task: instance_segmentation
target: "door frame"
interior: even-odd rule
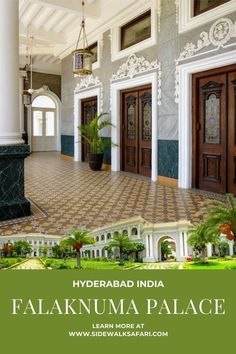
[[[84,109],[83,104],[87,102],[91,102],[92,100],[97,101],[97,96],[94,96],[92,97],[81,99],[81,124],[84,124],[84,120],[82,123],[82,121],[84,117]],[[85,162],[85,145],[84,143],[82,144],[81,142],[81,161]],[[88,149],[87,152],[89,151]],[[97,105],[98,107],[98,104]]]
[[[151,90],[152,88],[150,84],[146,85],[140,86],[139,87],[131,88],[123,90],[120,91],[120,108],[121,116],[120,135],[121,147],[120,152],[121,150],[120,157],[120,162],[121,170],[124,171],[125,171],[125,159],[124,161],[125,155],[125,133],[122,128],[122,123],[124,122],[125,104],[123,101],[123,95],[126,93],[138,92],[140,91],[147,90],[147,89]],[[138,133],[138,143],[140,138],[139,130]],[[139,104],[139,100],[138,103],[138,110],[140,110]],[[139,121],[139,126],[138,126],[140,129],[140,118]],[[136,147],[139,149],[139,146]],[[138,163],[139,165],[139,160]]]
[[[36,97],[41,96],[47,96],[53,100],[56,106],[56,115],[57,135],[57,146],[56,151],[61,151],[61,101],[57,95],[53,92],[49,90],[47,86],[43,87],[35,91],[32,95],[32,102]],[[28,143],[30,146],[30,150],[32,150],[32,106],[28,106],[30,107],[27,107],[27,127],[28,139]]]
[[[33,141],[34,137],[33,132],[33,127],[34,111],[38,111],[42,112],[43,125],[42,129],[43,134],[45,133],[46,134],[45,127],[46,129],[46,112],[53,112],[54,114],[54,119],[55,129],[59,128],[58,127],[57,118],[57,108],[52,108],[36,107],[32,107],[31,110],[32,117],[31,128],[31,150],[34,152],[40,152],[40,150],[33,150]],[[56,134],[52,137],[55,138],[56,136],[56,150],[51,150],[54,151],[58,151],[57,148],[57,143],[58,132],[56,132]],[[42,138],[44,138],[47,136],[42,134]],[[40,138],[40,136],[36,136],[36,138]],[[42,150],[47,152],[49,150]]]
[[[179,123],[178,125],[179,135],[179,188],[183,188],[187,189],[192,188],[192,143],[193,139],[192,128],[192,74],[226,66],[233,64],[236,64],[236,50],[232,50],[232,51],[198,60],[185,64],[179,65],[179,85],[180,89],[179,98],[179,109],[178,113],[179,117]]]
[[[112,142],[119,146],[112,146],[111,153],[111,165],[112,171],[121,171],[121,149],[120,145],[121,141],[120,129],[121,125],[121,98],[120,91],[127,89],[132,89],[136,87],[147,85],[151,85],[152,97],[152,140],[151,144],[152,148],[152,163],[151,180],[156,182],[158,173],[157,169],[158,151],[158,143],[157,139],[158,127],[158,116],[157,112],[158,100],[158,94],[157,90],[158,86],[158,80],[157,73],[155,72],[130,79],[126,79],[121,81],[115,82],[111,84],[111,120],[113,125],[111,128],[111,136]]]
[[[192,188],[199,188],[198,185],[199,182],[197,176],[198,159],[197,158],[199,146],[199,142],[197,138],[198,133],[197,132],[197,126],[199,111],[199,107],[198,103],[199,99],[199,93],[197,90],[197,80],[203,79],[208,77],[210,82],[211,76],[222,75],[222,74],[229,75],[230,72],[236,71],[236,63],[231,65],[223,66],[219,68],[212,69],[194,74],[192,78],[192,96],[194,99],[192,113],[192,132],[193,136],[192,143]],[[228,189],[228,183],[229,183],[227,170],[228,172],[228,123],[226,123],[226,143],[225,147],[226,151],[226,189]],[[229,116],[229,107],[226,107],[227,117]],[[226,96],[228,97],[227,91],[228,92],[226,87]],[[226,83],[227,86],[227,80]]]
[[[75,93],[74,100],[74,161],[82,162],[82,143],[78,128],[81,124],[81,102],[83,99],[87,99],[95,97],[97,97],[97,110],[98,114],[101,113],[101,103],[99,98],[101,97],[101,87],[97,87],[97,88],[90,89],[88,90]]]

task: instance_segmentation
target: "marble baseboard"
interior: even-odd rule
[[[158,176],[157,178],[157,182],[164,185],[178,187],[178,179],[175,179],[167,177],[162,176]]]
[[[73,157],[74,155],[74,136],[66,135],[61,135],[61,154],[64,155]]]
[[[61,136],[61,154],[64,156],[68,156],[73,157],[74,155],[74,136],[62,135]],[[111,148],[109,148],[104,152],[103,163],[109,165],[111,164]],[[101,139],[109,141],[108,142],[108,146],[112,138],[108,137],[104,137]]]

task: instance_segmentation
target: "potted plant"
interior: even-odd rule
[[[89,166],[93,171],[97,171],[101,170],[102,165],[103,161],[103,155],[105,151],[113,145],[109,139],[102,139],[101,134],[102,129],[108,126],[113,126],[109,119],[105,119],[101,121],[100,118],[108,114],[103,112],[102,112],[90,121],[88,124],[84,124],[78,127],[81,136],[84,140],[84,143],[88,145],[89,149],[88,158]]]

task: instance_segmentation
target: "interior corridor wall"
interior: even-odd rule
[[[200,35],[203,31],[209,32],[211,26],[215,21],[210,22],[193,30],[180,34],[178,32],[178,26],[176,22],[176,11],[175,0],[164,0],[162,4],[160,31],[158,33],[157,44],[144,50],[135,53],[138,57],[143,56],[150,62],[157,59],[161,62],[162,78],[162,104],[158,106],[157,115],[158,137],[158,154],[157,158],[158,164],[158,175],[178,179],[178,141],[179,137],[178,126],[178,105],[175,101],[175,75],[176,65],[175,61],[184,49],[185,45],[189,42],[197,43]],[[72,70],[72,56],[70,55],[62,61],[62,141],[67,148],[62,152],[73,157],[74,127],[73,117],[74,115],[74,90],[80,78],[74,78]],[[103,33],[103,43],[101,63],[101,67],[93,71],[93,77],[97,76],[102,83],[103,87],[103,111],[110,113],[110,80],[112,76],[127,59],[127,57],[113,62],[111,60],[111,47],[110,30]],[[236,21],[236,9],[234,12],[226,16],[232,20]],[[110,137],[110,132],[107,130],[103,136]],[[106,162],[110,162],[108,153]],[[195,61],[196,57],[188,59]]]

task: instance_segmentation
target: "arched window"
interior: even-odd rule
[[[34,108],[50,108],[55,109],[56,107],[56,105],[54,101],[50,97],[43,95],[39,95],[41,96],[37,96],[33,101],[32,106]]]
[[[137,236],[138,235],[138,231],[137,228],[133,227],[135,228],[132,228],[131,235],[133,236]]]

